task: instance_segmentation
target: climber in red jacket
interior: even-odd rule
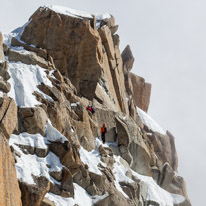
[[[107,132],[106,124],[103,124],[102,128],[101,129],[101,136],[103,143],[104,145],[105,143],[105,135]]]

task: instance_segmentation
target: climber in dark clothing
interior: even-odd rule
[[[104,145],[105,143],[105,135],[107,132],[106,124],[103,124],[102,128],[101,129],[101,136],[103,143]]]

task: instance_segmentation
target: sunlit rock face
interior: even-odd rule
[[[101,206],[105,205],[124,206],[150,205],[165,206],[190,206],[184,179],[177,174],[178,161],[174,138],[170,132],[166,132],[146,113],[149,106],[151,90],[151,84],[146,83],[143,78],[131,73],[134,57],[129,45],[121,54],[119,47],[120,37],[116,34],[118,27],[112,14],[98,14],[94,15],[58,6],[45,6],[38,9],[24,26],[15,30],[5,37],[4,52],[2,46],[2,38],[0,38],[0,52],[2,60],[0,64],[0,79],[3,83],[0,87],[0,127],[1,131],[0,146],[0,205],[51,206],[58,205]],[[102,144],[102,124],[106,124],[107,131],[105,135],[106,143]],[[5,90],[5,84],[10,88]]]

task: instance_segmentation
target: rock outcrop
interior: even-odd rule
[[[0,127],[4,134],[7,138],[8,140],[10,136],[13,133],[17,126],[18,119],[17,114],[17,106],[14,100],[14,99],[9,98],[6,94],[4,97],[5,98],[0,98],[0,104],[1,102],[0,111]]]
[[[91,100],[96,97],[98,101],[101,101],[101,96],[98,91],[99,84],[107,94],[109,101],[114,103],[118,111],[122,111],[128,114],[128,107],[126,102],[124,80],[121,56],[118,47],[114,45],[111,31],[108,26],[101,27],[97,30],[95,22],[95,19],[91,18],[74,18],[70,16],[59,14],[50,9],[40,7],[31,17],[32,21],[26,26],[22,35],[21,40],[30,45],[31,44],[47,50],[48,54],[52,56],[56,67],[64,75],[70,79],[72,83],[76,88],[79,94]],[[114,21],[111,21],[110,25],[114,26]]]
[[[177,173],[178,161],[173,134],[157,131],[150,124],[155,123],[145,114],[140,114],[137,107],[147,112],[149,106],[151,90],[151,84],[145,82],[145,79],[130,72],[135,61],[129,45],[121,54],[119,47],[120,40],[117,31],[118,27],[113,16],[108,14],[100,15],[92,15],[68,9],[58,11],[58,7],[40,7],[31,17],[25,27],[15,30],[11,40],[12,49],[7,45],[2,46],[2,34],[0,36],[0,90],[3,94],[0,98],[0,129],[3,135],[0,139],[1,153],[0,159],[1,169],[0,199],[2,205],[44,206],[63,205],[77,205],[82,206],[82,202],[78,198],[90,201],[89,205],[101,206],[106,205],[130,206],[149,205],[164,205],[166,200],[169,206],[176,205],[191,206],[187,195],[185,182]],[[15,101],[19,94],[15,89],[15,80],[12,75],[24,83],[23,75],[12,72],[14,61],[26,68],[31,64],[39,69],[36,80],[30,79],[32,85],[36,85],[31,96],[36,98],[38,104],[29,107]],[[106,144],[101,143],[101,126],[107,123]],[[21,98],[28,94],[23,85],[22,89]],[[16,176],[13,157],[15,158],[19,185]],[[90,112],[87,107],[89,105],[93,106],[94,112]],[[4,94],[10,92],[10,86],[12,92],[8,94],[14,98],[13,99]],[[8,68],[11,75],[11,85],[7,82],[10,77]],[[11,152],[8,146],[8,139],[11,146]],[[5,62],[4,53],[9,61]],[[5,164],[1,161],[5,155]],[[32,82],[37,80],[41,83]]]
[[[14,159],[11,152],[6,138],[2,132],[0,134],[0,205],[5,206],[20,206],[22,205],[21,196],[21,192],[19,188],[16,172]]]
[[[1,31],[0,33],[0,61],[4,61],[5,60],[4,56],[3,47],[3,37]]]

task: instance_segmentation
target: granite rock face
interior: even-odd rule
[[[1,31],[0,33],[0,61],[4,61],[5,60],[4,56],[3,45],[3,37]]]
[[[9,206],[20,206],[22,205],[21,196],[21,191],[20,191],[18,182],[16,174],[15,164],[14,159],[11,152],[6,138],[2,132],[1,131],[0,138],[0,205]]]
[[[92,204],[97,206],[106,205],[122,205],[126,206],[161,205],[157,200],[148,199],[151,184],[158,186],[171,193],[181,195],[184,200],[179,205],[190,206],[184,179],[177,174],[178,160],[175,145],[175,139],[171,133],[167,132],[163,134],[151,129],[149,124],[143,120],[137,111],[137,107],[147,112],[150,102],[151,84],[145,82],[144,78],[131,73],[134,61],[134,57],[129,45],[121,54],[119,47],[120,38],[117,32],[118,27],[113,16],[107,14],[105,18],[93,15],[67,15],[56,11],[49,7],[41,7],[29,18],[31,19],[19,35],[13,35],[11,42],[12,48],[4,44],[4,53],[0,35],[0,62],[0,74],[2,85],[0,81],[0,90],[4,93],[0,99],[0,127],[2,134],[0,141],[1,152],[0,159],[0,177],[3,184],[0,184],[0,205],[14,205],[51,206],[56,205],[55,200],[59,201],[68,198],[74,198],[79,185],[82,191],[87,192],[91,197]],[[51,83],[50,87],[42,82],[33,93],[40,105],[30,108],[17,106],[14,100],[5,95],[10,91],[3,88],[8,82],[10,76],[8,72],[10,62],[21,62],[25,65],[37,65],[45,72],[45,76]],[[34,171],[37,167],[40,171],[37,176],[31,174],[34,184],[28,183],[24,178],[16,177],[14,158],[16,162],[17,172],[25,171],[18,165],[28,157],[32,160],[36,160],[35,164],[30,166]],[[106,144],[101,143],[101,128],[104,123],[107,127]],[[10,151],[7,141],[15,137],[20,139],[12,145]],[[90,104],[94,109],[93,113],[87,108]],[[8,57],[8,62],[4,61],[4,54]],[[142,175],[146,176],[145,181],[141,180]],[[27,138],[33,136],[33,140]],[[2,163],[5,156],[5,164]]]
[[[63,75],[69,78],[77,90],[79,94],[91,100],[96,97],[99,102],[101,98],[96,91],[103,82],[103,90],[105,90],[111,103],[113,101],[118,111],[122,111],[128,113],[128,108],[125,95],[124,77],[122,70],[122,62],[120,53],[117,46],[114,46],[111,30],[108,26],[102,27],[97,30],[94,18],[74,18],[70,16],[62,15],[57,13],[52,10],[40,7],[31,17],[32,21],[26,26],[20,39],[28,44],[45,49],[49,55],[53,57],[54,63],[56,67],[61,73]],[[110,22],[109,25],[114,25],[114,20]]]

